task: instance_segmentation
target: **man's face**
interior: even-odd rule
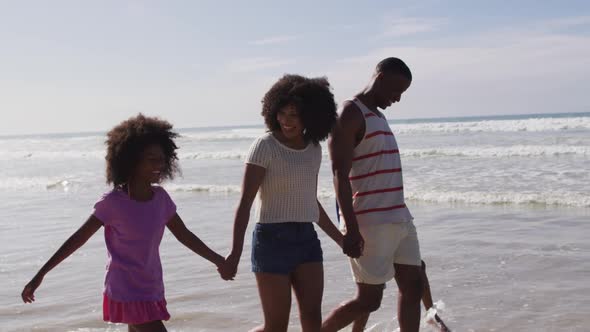
[[[409,87],[412,82],[402,75],[398,74],[379,73],[376,80],[377,82],[377,106],[383,110],[392,105],[392,104],[401,100],[401,96]]]

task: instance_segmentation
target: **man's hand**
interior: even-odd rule
[[[362,254],[364,247],[364,240],[362,236],[358,230],[354,231],[350,231],[346,230],[348,231],[344,234],[342,249],[343,249],[343,253],[352,258],[359,258]]]

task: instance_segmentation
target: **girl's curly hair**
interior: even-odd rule
[[[138,165],[140,161],[141,154],[146,147],[153,144],[157,144],[161,146],[164,152],[165,158],[165,166],[161,173],[163,179],[172,179],[179,172],[178,159],[176,152],[178,148],[174,141],[179,135],[171,129],[174,127],[168,122],[155,117],[147,117],[140,113],[136,116],[128,119],[116,126],[107,133],[107,139],[105,143],[107,145],[106,166],[106,180],[107,184],[111,184],[115,187],[119,187],[127,183]]]
[[[304,126],[305,130],[304,135],[305,139],[317,144],[327,138],[333,127],[336,121],[337,115],[337,107],[328,81],[325,77],[317,78],[308,78],[298,75],[286,74],[276,82],[264,96],[262,102],[262,110],[261,114],[264,118],[268,131],[280,130],[280,126],[277,119],[277,114],[279,110],[288,105],[293,105],[297,110]]]

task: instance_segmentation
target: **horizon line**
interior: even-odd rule
[[[427,117],[405,118],[388,118],[388,122],[413,121],[444,120],[448,120],[453,121],[469,119],[484,119],[484,120],[502,117],[511,116],[517,117],[521,116],[536,117],[542,117],[551,118],[551,115],[586,115],[590,116],[590,111],[584,112],[568,112],[546,113],[527,113],[513,114],[477,115],[456,116],[442,117]],[[0,139],[9,139],[35,137],[56,136],[85,136],[93,134],[104,134],[109,130],[99,130],[95,131],[75,131],[53,132],[28,133],[18,134],[10,134],[8,135],[0,134]],[[260,123],[256,124],[241,124],[219,125],[209,125],[174,128],[178,131],[184,131],[204,129],[222,129],[243,128],[264,126],[264,123]]]

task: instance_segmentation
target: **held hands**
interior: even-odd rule
[[[240,255],[235,254],[231,252],[226,258],[222,264],[218,266],[218,271],[222,279],[227,280],[233,280],[237,273],[237,270],[240,258]]]
[[[354,231],[349,231],[347,230],[343,237],[342,246],[343,253],[352,258],[359,258],[362,254],[364,247],[364,240],[358,229]]]
[[[40,285],[44,277],[36,275],[24,288],[21,294],[22,299],[24,303],[31,303],[35,301],[34,293],[35,291]]]

